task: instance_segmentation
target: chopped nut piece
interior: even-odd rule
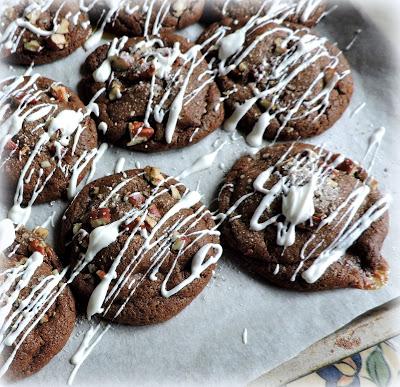
[[[94,228],[105,225],[111,222],[111,216],[110,209],[108,208],[101,208],[97,209],[93,209],[89,217],[91,226]]]
[[[31,24],[35,25],[40,16],[40,12],[39,10],[35,10],[26,15],[26,17]]]
[[[47,315],[46,314],[40,319],[39,323],[42,324],[43,324],[49,321],[49,319]]]
[[[43,160],[45,161],[40,162],[40,166],[45,169],[48,168],[52,167],[51,166],[51,163],[47,160]]]
[[[154,134],[154,129],[150,127],[145,127],[143,122],[133,121],[135,122],[129,123],[129,132],[131,140],[127,145],[127,146],[131,146],[145,142],[152,138]]]
[[[171,185],[173,186],[170,186],[171,194],[173,198],[178,200],[181,199],[181,195],[179,191],[176,187],[176,186]]]
[[[38,226],[40,227],[35,228],[34,232],[33,230],[34,235],[35,235],[43,239],[46,239],[49,233],[49,232],[46,228],[42,227]]]
[[[241,62],[238,67],[241,72],[244,72],[248,70],[248,66],[246,62]]]
[[[160,182],[164,180],[164,178],[160,171],[160,169],[155,167],[148,166],[144,168],[144,170],[146,175],[145,176],[146,178],[152,185],[157,186]]]
[[[286,52],[286,49],[283,45],[282,47],[283,39],[281,38],[276,38],[274,42],[275,44],[275,52],[278,54],[282,54]]]
[[[52,270],[52,272],[53,275],[58,275],[59,273],[60,272],[56,269]]]
[[[80,230],[82,225],[82,223],[75,223],[73,226],[73,235],[77,234]]]
[[[50,91],[51,94],[59,101],[67,102],[68,101],[70,96],[66,88],[66,87],[59,85],[52,85]]]
[[[38,52],[43,48],[37,40],[30,40],[32,41],[25,42],[24,45],[24,49],[25,49],[32,52]]]
[[[139,208],[145,201],[145,197],[139,192],[134,192],[136,193],[132,193],[128,198],[128,201],[135,207]]]
[[[120,56],[114,55],[115,56],[111,56],[109,60],[110,60],[111,64],[113,70],[118,71],[124,71],[128,70],[131,66],[131,65],[127,60]]]
[[[89,194],[92,196],[98,195],[99,191],[99,187],[91,187],[89,191]]]
[[[344,172],[348,174],[350,174],[354,171],[355,167],[355,165],[352,160],[346,158],[341,164],[336,167],[336,169]]]
[[[56,31],[57,34],[67,34],[69,31],[69,22],[68,20],[64,18],[59,25]]]
[[[147,227],[145,228],[151,229],[155,227],[157,223],[157,220],[151,216],[149,214],[147,217],[146,215],[145,222]]]
[[[50,39],[49,43],[50,42],[51,47],[55,48],[62,49],[64,48],[67,42],[65,36],[61,34],[56,34],[58,33],[51,35]]]
[[[181,16],[185,10],[186,7],[185,2],[184,0],[177,0],[171,5],[172,11],[172,15],[177,18]]]
[[[46,245],[44,241],[38,239],[34,239],[30,241],[28,247],[31,252],[38,252],[42,254],[43,255],[45,255]]]
[[[121,94],[122,88],[122,84],[118,81],[114,80],[112,83],[111,88],[109,95],[109,99],[112,101],[119,99],[122,97],[122,92]]]
[[[18,147],[18,145],[14,142],[11,140],[9,140],[6,144],[4,148],[7,151],[13,151],[17,149]]]
[[[259,104],[266,109],[268,109],[271,105],[271,101],[266,98],[264,98],[259,101]]]
[[[173,251],[178,251],[182,249],[186,243],[188,239],[187,237],[178,237],[173,243],[171,247]]]
[[[152,204],[149,208],[149,214],[150,214],[154,217],[159,219],[161,218],[161,214],[159,210],[155,204]]]

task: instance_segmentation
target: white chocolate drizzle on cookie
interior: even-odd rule
[[[43,90],[39,89],[36,83],[41,76],[37,73],[27,79],[23,76],[19,76],[9,79],[9,84],[4,85],[0,93],[0,107],[2,115],[2,122],[0,126],[3,130],[0,139],[0,153],[2,157],[0,169],[5,165],[16,152],[29,152],[29,157],[20,172],[14,197],[14,203],[8,214],[9,218],[16,224],[25,224],[30,217],[32,205],[51,179],[56,171],[60,170],[70,181],[69,194],[74,195],[78,179],[85,168],[98,152],[97,148],[83,152],[75,164],[71,166],[64,163],[64,158],[69,151],[74,155],[81,135],[88,125],[87,118],[92,112],[97,113],[98,108],[94,101],[98,94],[92,100],[84,110],[73,110],[67,109],[59,111],[57,99],[53,97],[49,103],[40,103],[46,93],[54,91],[63,102],[68,96],[67,89],[55,81],[48,88]],[[21,131],[25,123],[35,125],[31,132],[34,133],[40,129],[44,131],[31,148],[20,149],[19,144],[15,144],[12,139]],[[54,147],[54,156],[49,160],[40,161],[39,168],[34,169],[33,162],[40,159],[44,149],[49,146],[52,140]],[[27,206],[23,207],[22,203],[24,198],[25,184],[29,184],[33,176],[37,179],[31,196],[28,200]],[[19,101],[14,111],[10,111],[10,100]]]
[[[48,0],[46,1],[30,1],[25,8],[23,12],[23,15],[12,20],[0,34],[0,50],[8,50],[12,53],[15,53],[20,43],[25,31],[29,31],[34,35],[41,37],[63,36],[64,34],[68,33],[68,26],[70,22],[76,26],[81,12],[85,10],[81,8],[74,15],[69,11],[61,21],[58,20],[60,13],[66,4],[62,2],[55,12],[52,21],[52,28],[48,30],[40,28],[36,23],[40,19],[42,14],[48,11],[55,2],[54,0]],[[39,51],[43,49],[36,40],[24,43],[36,42],[37,44],[31,48],[32,50]],[[80,25],[85,29],[90,28],[90,23],[82,24]],[[13,10],[10,3],[10,8],[8,8],[8,12],[12,14]],[[83,4],[83,0],[81,0],[81,5]]]
[[[141,193],[131,193],[136,200],[144,200],[142,204],[125,213],[121,218],[111,223],[99,226],[89,233],[89,242],[86,253],[82,255],[72,273],[71,278],[76,277],[85,267],[91,263],[100,250],[116,242],[122,234],[128,232],[128,235],[118,253],[114,258],[110,268],[107,273],[102,274],[102,278],[90,296],[86,312],[89,319],[96,314],[107,314],[123,288],[131,289],[129,294],[111,318],[117,318],[142,282],[146,278],[157,282],[159,269],[164,262],[171,262],[170,267],[161,284],[160,291],[161,295],[168,298],[174,295],[200,277],[201,273],[218,261],[222,254],[222,247],[215,243],[205,243],[193,256],[191,262],[191,274],[172,288],[168,288],[168,283],[182,254],[184,253],[204,237],[212,235],[218,236],[217,225],[211,229],[197,230],[192,229],[206,216],[211,216],[210,212],[202,205],[191,214],[183,216],[181,211],[197,206],[202,196],[196,191],[186,191],[182,194],[177,189],[180,183],[167,187],[163,185],[171,179],[157,174],[160,179],[156,184],[147,198],[142,197]],[[91,329],[84,338],[76,354],[71,361],[75,366],[69,380],[71,384],[80,366],[108,328],[109,324],[103,326],[99,323],[96,327]],[[176,202],[172,207],[146,230],[143,225],[152,213],[155,199],[169,191]],[[117,270],[131,243],[139,234],[143,240],[141,245],[130,259],[122,274],[117,275]],[[135,176],[122,180],[111,189],[110,193],[98,207],[104,209],[121,191]],[[150,264],[143,275],[134,274],[135,270],[145,257],[150,254]],[[73,237],[77,239],[83,230],[80,229]],[[177,219],[165,229],[171,218]]]
[[[204,45],[195,45],[185,52],[181,50],[180,43],[176,41],[173,47],[166,47],[163,41],[156,35],[151,35],[127,49],[123,49],[128,38],[114,39],[107,53],[107,57],[93,73],[93,79],[97,82],[110,82],[113,76],[111,61],[117,56],[121,58],[130,66],[134,63],[142,63],[142,71],[147,72],[151,77],[146,109],[142,122],[136,121],[130,124],[130,140],[126,146],[132,146],[149,140],[154,133],[149,121],[151,117],[157,123],[165,122],[165,140],[168,145],[173,141],[177,124],[184,106],[192,100],[215,79],[216,74],[208,68],[199,75],[198,79],[208,76],[198,88],[189,91],[189,84],[193,79],[193,75],[198,66],[203,65],[205,55],[200,53]],[[166,86],[162,91],[157,81],[162,80],[166,82]],[[157,103],[155,99],[156,93],[158,96]]]
[[[29,257],[21,261],[18,265],[7,268],[1,268],[0,275],[0,352],[9,351],[3,358],[0,370],[0,378],[6,373],[15,357],[20,347],[32,331],[45,317],[47,312],[57,299],[66,286],[66,282],[61,282],[65,276],[68,269],[67,267],[60,273],[55,269],[51,275],[38,277],[38,282],[27,291],[26,290],[38,268],[44,263],[44,257],[42,253],[38,251],[34,251]],[[9,235],[11,228],[14,230],[13,244],[15,240],[15,232],[14,227],[11,221],[7,220],[7,225],[2,221],[0,227],[4,231],[5,226],[8,230]],[[18,243],[15,248],[8,256],[9,258],[17,254]],[[7,243],[7,249],[10,245],[10,239]]]
[[[311,115],[317,120],[324,114],[330,105],[330,98],[332,92],[339,82],[350,74],[349,70],[338,70],[340,53],[336,55],[330,53],[326,38],[321,38],[311,34],[307,28],[300,27],[294,30],[285,26],[281,23],[292,15],[300,15],[302,21],[307,20],[320,4],[318,0],[302,0],[298,2],[287,2],[275,1],[263,3],[258,12],[253,16],[241,27],[232,32],[230,27],[221,26],[204,42],[203,46],[211,45],[209,50],[218,49],[218,62],[215,66],[219,76],[225,76],[241,66],[246,67],[245,59],[257,48],[259,43],[270,36],[277,34],[285,36],[276,40],[276,58],[269,63],[262,63],[258,69],[257,81],[251,84],[253,96],[242,103],[238,103],[230,117],[225,120],[223,127],[228,131],[235,131],[242,118],[257,104],[261,104],[264,108],[246,139],[248,144],[253,147],[260,147],[265,133],[272,122],[278,122],[278,126],[273,143],[290,122],[306,118]],[[291,102],[283,102],[285,94],[290,92],[293,82],[307,69],[313,67],[322,60],[326,62],[318,73],[310,80],[308,88],[297,98]],[[257,35],[246,44],[246,40],[249,35],[271,23],[271,27]],[[327,81],[321,88],[320,84],[323,80]]]
[[[309,284],[317,282],[324,274],[330,266],[341,259],[364,232],[370,228],[372,224],[382,218],[389,208],[390,197],[386,196],[379,198],[366,209],[365,204],[376,184],[370,174],[381,142],[385,132],[385,128],[378,128],[372,135],[363,161],[366,166],[365,173],[367,177],[363,179],[356,179],[352,191],[327,214],[317,214],[314,221],[315,207],[315,195],[324,196],[323,190],[325,186],[336,187],[331,179],[337,168],[348,161],[342,156],[335,155],[320,148],[306,149],[297,154],[293,154],[293,143],[276,163],[260,173],[253,183],[254,192],[250,192],[237,200],[231,211],[227,213],[230,222],[241,218],[235,214],[236,209],[249,197],[256,193],[264,194],[250,220],[250,230],[257,231],[262,231],[269,227],[275,226],[277,231],[276,245],[283,247],[283,253],[287,247],[293,245],[296,239],[296,226],[302,224],[308,224],[316,226],[310,237],[301,248],[299,256],[299,263],[290,281],[295,281],[297,276],[301,272],[301,276]],[[329,226],[335,229],[335,236],[329,243],[325,240],[322,232]],[[279,197],[281,201],[281,212],[273,216],[269,214],[270,208]],[[301,271],[306,261],[314,260],[306,270]],[[233,186],[228,184],[222,187],[221,192],[227,189],[232,190]],[[276,276],[279,272],[281,265],[277,264],[273,273]],[[360,168],[354,164],[355,172]]]

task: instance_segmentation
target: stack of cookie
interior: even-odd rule
[[[0,85],[0,167],[10,199],[8,218],[0,222],[0,245],[2,265],[0,275],[0,340],[3,357],[0,374],[15,378],[26,376],[38,371],[62,348],[71,333],[76,317],[75,305],[89,319],[104,319],[89,331],[71,362],[78,368],[112,323],[147,325],[166,321],[182,311],[206,286],[222,254],[221,244],[234,250],[237,262],[255,274],[281,287],[304,290],[343,288],[377,289],[386,284],[389,268],[380,251],[388,230],[387,199],[379,193],[377,182],[369,176],[373,160],[365,168],[331,151],[298,141],[319,134],[333,126],[348,106],[354,89],[349,64],[337,46],[310,30],[328,13],[322,1],[308,0],[237,1],[160,0],[86,1],[31,0],[2,6],[0,52],[5,61],[29,67],[24,75],[4,78]],[[111,143],[130,152],[164,152],[193,145],[221,127],[226,131],[243,133],[249,146],[258,149],[258,153],[240,158],[227,175],[218,197],[219,210],[212,212],[201,202],[201,194],[153,166],[126,171],[92,181],[93,168],[106,148],[98,143]],[[33,72],[31,64],[53,63],[84,45],[91,52],[84,61],[77,94],[67,86]],[[72,200],[60,222],[58,251],[60,259],[45,241],[48,231],[40,226],[29,232],[25,227],[34,205],[60,199]],[[206,27],[195,43],[184,38],[175,31],[200,21]],[[99,44],[104,31],[114,36],[107,44]],[[379,146],[382,130],[373,137],[370,148]]]

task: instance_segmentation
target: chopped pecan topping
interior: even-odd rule
[[[91,226],[94,228],[108,224],[111,222],[111,213],[109,208],[101,208],[97,209],[93,209],[89,217]]]
[[[127,145],[127,146],[131,146],[145,142],[146,142],[154,136],[154,129],[150,127],[145,127],[143,122],[133,121],[135,122],[129,123],[129,132],[131,140]]]

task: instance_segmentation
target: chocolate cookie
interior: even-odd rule
[[[73,329],[76,317],[75,303],[72,294],[63,279],[65,272],[52,248],[45,243],[44,239],[47,234],[47,229],[39,228],[32,232],[22,228],[17,231],[15,241],[4,252],[0,252],[1,259],[0,278],[2,313],[8,311],[1,322],[2,341],[1,374],[12,379],[26,377],[40,370],[64,347]],[[11,221],[4,220],[0,222],[0,228],[3,233],[5,227],[13,227]],[[6,236],[2,233],[0,240]]]
[[[128,149],[147,152],[166,150],[183,147],[197,142],[219,127],[223,121],[224,111],[220,101],[221,96],[205,61],[202,57],[198,46],[194,46],[185,38],[167,33],[163,33],[150,39],[136,38],[115,40],[109,45],[103,45],[96,49],[86,60],[84,66],[84,77],[79,86],[82,97],[87,101],[101,89],[106,88],[97,100],[100,110],[98,118],[99,128],[104,132],[106,141]]]
[[[322,0],[274,0],[270,1],[260,0],[250,0],[246,1],[240,0],[215,0],[211,1],[206,1],[204,12],[202,20],[205,22],[220,22],[227,25],[243,25],[252,17],[256,15],[264,17],[266,16],[270,19],[281,18],[286,21],[304,25],[308,27],[314,27],[319,21],[324,13],[326,6]]]
[[[99,179],[86,186],[77,196],[67,210],[62,222],[59,246],[65,247],[62,257],[75,268],[79,259],[82,263],[76,271],[76,278],[72,285],[80,306],[86,309],[86,313],[89,318],[96,314],[105,319],[124,324],[145,325],[166,321],[181,311],[199,294],[209,281],[216,263],[223,251],[219,243],[219,235],[211,214],[200,201],[200,194],[188,191],[183,184],[161,173],[157,168],[147,167],[143,170],[133,170]]]
[[[96,2],[91,13],[92,17],[99,24],[103,24],[106,30],[118,36],[127,36],[132,37],[145,36],[158,33],[162,29],[166,29],[172,31],[184,28],[199,21],[202,15],[204,6],[204,0],[174,0],[170,1],[160,0],[125,0],[113,2],[101,1]]]
[[[49,63],[69,55],[83,44],[91,31],[89,19],[84,7],[80,8],[80,2],[76,0],[69,1],[53,0],[44,2],[32,0],[24,0],[15,5],[2,5],[2,11],[0,17],[0,56],[15,64],[29,65],[33,62],[37,64]]]
[[[361,167],[344,157],[310,145],[297,143],[276,145],[263,149],[254,158],[247,156],[238,160],[227,175],[219,197],[220,211],[224,213],[232,209],[222,230],[227,244],[239,254],[238,260],[251,271],[281,287],[306,291],[350,287],[365,289],[377,289],[386,284],[389,270],[387,262],[381,255],[381,248],[388,231],[387,199],[382,197],[377,188],[377,184]]]
[[[67,196],[67,188],[71,197],[74,195],[75,188],[87,172],[97,151],[97,133],[95,124],[89,115],[94,106],[86,108],[74,92],[61,84],[36,74],[31,77],[15,77],[0,85],[1,95],[0,107],[3,114],[0,137],[0,170],[7,180],[7,188],[14,193],[15,188],[14,205],[9,215],[15,223],[25,223],[29,217],[30,209],[33,203],[43,203]]]
[[[217,67],[220,76],[219,83],[226,96],[225,106],[227,118],[224,124],[225,130],[232,131],[238,127],[248,133],[247,140],[250,146],[258,147],[262,145],[262,139],[275,140],[291,140],[318,135],[330,127],[337,121],[348,106],[353,90],[353,83],[348,63],[338,48],[326,39],[312,34],[305,28],[290,28],[285,25],[266,22],[260,24],[256,17],[239,29],[230,30],[226,27],[213,26],[202,38],[203,46],[208,47],[208,55],[213,55],[218,58]],[[208,44],[217,37],[216,51]]]

